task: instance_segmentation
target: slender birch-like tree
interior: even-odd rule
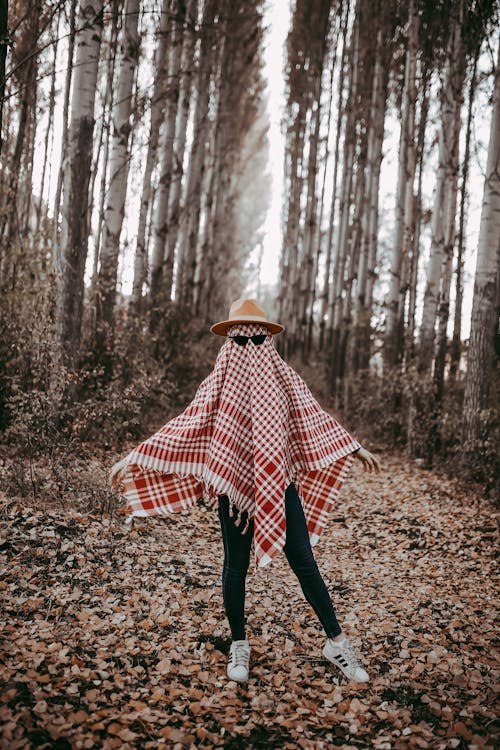
[[[155,331],[161,299],[170,300],[172,278],[165,279],[166,246],[168,229],[168,209],[174,159],[174,143],[179,99],[182,46],[186,7],[183,0],[171,0],[170,9],[172,16],[172,24],[170,36],[169,61],[167,72],[168,81],[165,118],[159,144],[160,170],[159,181],[155,197],[156,201],[152,223],[153,243],[151,266],[151,277],[150,300],[151,305],[150,322],[150,330]]]
[[[56,318],[56,340],[57,362],[74,371],[78,366],[83,306],[85,264],[88,250],[88,192],[92,159],[92,151],[94,127],[94,109],[103,20],[103,0],[82,0],[79,11],[78,24],[81,29],[77,41],[71,110],[71,121],[68,138],[67,160],[68,164],[64,177],[64,187],[61,234],[62,272],[59,279]]]
[[[186,11],[186,17],[182,51],[180,85],[174,145],[174,158],[172,178],[169,194],[168,217],[165,251],[165,291],[171,297],[176,254],[181,218],[181,208],[182,190],[184,182],[184,160],[186,148],[195,63],[194,58],[195,47],[198,34],[197,20],[199,4],[198,0],[188,0]]]
[[[91,213],[95,203],[98,203],[98,216],[93,235],[93,247],[92,273],[89,296],[90,310],[90,326],[93,331],[96,325],[98,300],[98,284],[99,262],[102,240],[107,195],[106,190],[106,182],[108,171],[112,121],[111,114],[116,93],[113,86],[117,57],[116,53],[119,30],[119,21],[124,0],[113,0],[111,26],[109,33],[109,40],[102,45],[109,50],[107,57],[103,51],[102,55],[106,60],[106,72],[100,121],[99,137],[94,152],[93,166],[90,184],[88,221],[89,219],[89,236],[91,232]],[[99,190],[96,198],[95,194],[97,177],[99,164],[101,168]]]
[[[342,177],[339,210],[339,227],[333,275],[333,285],[332,302],[329,312],[328,341],[330,353],[330,370],[329,375],[331,392],[336,393],[341,365],[340,347],[342,318],[344,309],[343,304],[344,283],[349,256],[348,252],[351,223],[350,224],[351,209],[354,195],[355,159],[357,139],[356,130],[359,78],[360,28],[360,17],[361,1],[357,0],[351,36],[351,52],[349,78],[349,93],[346,105],[347,111],[345,122]]]
[[[354,355],[353,370],[368,370],[371,352],[371,323],[373,300],[373,293],[376,275],[376,266],[378,255],[379,187],[381,166],[383,155],[382,151],[387,98],[388,73],[386,68],[388,55],[389,41],[388,25],[383,17],[381,27],[377,33],[367,148],[367,173],[365,195],[362,216],[362,248],[358,272],[355,315],[355,343],[356,351]]]
[[[56,278],[62,274],[62,256],[60,243],[59,220],[62,188],[67,168],[68,142],[71,86],[76,32],[76,14],[77,0],[71,0],[69,19],[69,35],[66,74],[64,85],[64,101],[63,106],[61,154],[60,158],[61,162],[58,174],[53,209],[53,213],[55,218],[53,230],[52,247],[52,261],[54,274]]]
[[[112,362],[110,355],[113,349],[114,339],[116,289],[121,235],[125,206],[129,160],[129,142],[131,127],[132,97],[134,80],[139,56],[139,38],[138,31],[139,9],[139,0],[127,0],[124,9],[121,46],[116,98],[112,112],[112,127],[108,185],[98,283],[98,299],[96,332],[97,348],[110,370]]]
[[[477,79],[477,68],[480,46],[479,44],[475,52],[470,76],[464,154],[461,169],[460,204],[458,226],[455,292],[454,321],[450,355],[450,378],[455,379],[460,361],[462,349],[461,340],[463,296],[463,276],[465,237],[466,215],[468,192],[468,182],[471,154],[471,143],[473,110]]]
[[[0,0],[0,154],[1,154],[3,142],[3,113],[5,89],[5,77],[7,53],[8,41],[8,0]]]
[[[317,183],[319,142],[322,110],[322,82],[329,26],[329,4],[325,4],[319,7],[318,20],[314,27],[316,32],[311,49],[311,59],[310,74],[313,78],[313,92],[311,106],[309,148],[307,166],[306,201],[302,242],[302,254],[301,271],[298,287],[298,295],[299,341],[302,348],[302,358],[306,360],[309,349],[308,335],[309,331],[309,320],[312,315],[312,300],[315,268],[314,264],[315,254],[314,241],[316,234],[316,230],[318,207],[318,188]]]
[[[500,267],[500,70],[500,46],[499,44],[495,74],[491,123],[476,264],[470,338],[467,357],[467,369],[463,411],[462,442],[464,453],[469,454],[478,451],[487,423],[485,411],[490,405],[490,390],[495,359],[494,340],[499,321],[498,295]]]
[[[418,168],[417,184],[414,199],[413,222],[409,276],[408,301],[408,315],[405,340],[405,355],[407,363],[413,362],[415,355],[415,335],[418,273],[420,257],[420,243],[422,216],[422,190],[424,170],[425,143],[429,108],[429,69],[426,61],[424,60],[421,67],[420,100],[418,129],[416,147],[416,164]]]
[[[396,215],[392,253],[387,310],[384,353],[386,363],[389,367],[395,365],[403,356],[404,315],[413,227],[415,160],[415,114],[417,94],[416,86],[419,16],[417,0],[408,0],[408,25],[404,85],[401,109],[401,131],[399,145],[399,156],[398,179],[396,194]]]
[[[7,266],[2,261],[1,250],[12,246],[23,228],[23,216],[27,216],[23,204],[27,197],[31,200],[31,183],[29,176],[32,167],[30,155],[26,158],[26,152],[32,150],[35,128],[37,86],[38,58],[35,52],[38,41],[41,9],[41,4],[38,0],[32,4],[25,2],[21,2],[20,15],[24,22],[17,33],[17,42],[13,51],[13,76],[18,86],[18,122],[15,137],[14,149],[8,165],[9,173],[7,187],[4,195],[0,196],[2,211],[0,215],[0,279],[4,285],[11,270],[8,257],[4,257]],[[21,188],[28,187],[27,191]]]
[[[332,303],[331,297],[334,285],[331,276],[336,209],[338,185],[338,178],[342,124],[344,112],[344,96],[348,26],[350,5],[347,1],[343,8],[342,31],[342,50],[340,58],[337,113],[335,143],[333,162],[332,194],[331,198],[324,277],[321,299],[318,350],[323,350],[325,339],[326,316]]]
[[[142,186],[139,219],[135,254],[133,288],[131,301],[134,312],[138,314],[142,311],[143,289],[147,278],[148,258],[146,239],[147,218],[151,207],[152,187],[151,183],[153,171],[157,157],[160,128],[164,113],[165,105],[166,83],[168,79],[168,61],[169,39],[172,22],[170,11],[170,0],[163,0],[161,7],[161,12],[155,53],[153,94],[151,100],[149,138]]]
[[[458,142],[460,130],[460,114],[464,76],[463,16],[465,0],[460,0],[459,7],[453,7],[454,13],[451,18],[446,63],[445,78],[441,92],[441,120],[439,134],[439,153],[435,192],[433,202],[431,250],[428,266],[421,325],[418,361],[419,372],[429,372],[434,356],[435,331],[440,293],[444,296],[443,304],[447,304],[447,295],[449,271],[445,272],[443,285],[443,263],[446,254],[446,268],[450,265],[454,245],[457,178]]]
[[[184,212],[180,242],[176,282],[176,301],[191,306],[193,299],[194,279],[200,222],[201,193],[206,157],[207,134],[209,123],[208,117],[210,101],[210,86],[213,58],[212,49],[216,38],[214,28],[217,6],[217,0],[205,0],[201,32],[201,39],[196,86],[196,102],[193,119],[193,143],[191,147],[184,201]]]

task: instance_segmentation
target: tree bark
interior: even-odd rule
[[[410,250],[412,237],[414,196],[413,191],[415,168],[415,141],[416,69],[418,45],[419,15],[418,4],[413,0],[409,0],[408,9],[408,35],[404,86],[402,104],[398,179],[396,195],[396,217],[392,252],[390,284],[388,296],[384,351],[384,361],[389,368],[401,361],[403,354],[404,313]]]
[[[299,280],[299,339],[302,349],[302,358],[305,362],[307,358],[307,338],[309,314],[312,315],[312,288],[314,281],[314,241],[317,218],[317,162],[321,116],[321,101],[324,52],[324,42],[318,53],[318,68],[314,73],[316,80],[314,98],[316,106],[312,114],[311,135],[309,141],[309,155],[307,167],[307,195],[303,241],[303,248],[300,279]]]
[[[21,41],[15,48],[20,61],[17,67],[17,75],[19,79],[20,87],[19,117],[17,129],[15,146],[11,162],[9,166],[10,174],[6,194],[3,198],[3,222],[0,228],[0,263],[5,267],[0,272],[0,278],[4,284],[8,275],[8,258],[6,258],[7,264],[3,263],[1,253],[2,247],[10,248],[16,242],[16,237],[22,230],[22,211],[20,206],[19,189],[20,180],[23,175],[22,164],[23,154],[26,148],[26,137],[29,133],[30,125],[36,105],[36,81],[38,66],[38,59],[34,52],[38,43],[41,2],[35,2],[31,11],[27,12],[25,29]]]
[[[5,92],[5,77],[7,49],[9,39],[8,22],[8,0],[0,0],[0,154],[1,154],[3,142],[3,107]]]
[[[462,447],[465,453],[480,451],[480,444],[486,428],[484,414],[490,403],[490,389],[495,355],[494,348],[495,329],[498,324],[497,291],[499,282],[500,266],[500,126],[500,45],[499,47],[495,75],[492,115],[482,207],[475,276],[470,338],[467,360],[467,369],[464,400],[462,432]]]
[[[456,268],[454,323],[450,354],[450,369],[449,376],[451,381],[455,380],[459,368],[462,348],[461,343],[461,334],[463,291],[463,258],[465,234],[465,218],[467,199],[467,192],[470,161],[470,145],[472,129],[472,118],[477,79],[477,66],[480,47],[479,44],[474,57],[469,88],[468,109],[465,139],[464,155],[462,163],[462,178],[460,192],[460,202]]]
[[[444,220],[444,241],[442,274],[440,297],[437,312],[438,325],[437,330],[437,342],[433,376],[437,401],[441,401],[443,395],[447,345],[447,332],[449,313],[453,258],[456,233],[456,216],[458,185],[459,159],[459,135],[460,137],[462,94],[466,70],[464,42],[462,38],[463,14],[463,5],[461,5],[461,15],[458,22],[459,26],[459,36],[456,47],[456,59],[454,68],[453,85],[455,96],[455,103],[452,123],[452,139],[447,180]]]
[[[450,209],[453,202],[453,191],[456,199],[456,124],[459,119],[457,112],[461,103],[460,97],[463,83],[463,44],[461,24],[464,0],[460,2],[460,17],[453,20],[447,54],[445,80],[441,94],[441,123],[439,139],[439,161],[433,205],[431,246],[423,308],[418,357],[418,369],[420,373],[429,372],[434,357],[435,327],[439,301],[439,293],[445,252],[452,253],[453,245],[450,230],[451,214]]]
[[[103,231],[107,195],[106,184],[108,169],[111,134],[111,115],[114,104],[114,90],[113,83],[116,69],[118,29],[119,20],[124,0],[113,0],[112,18],[109,42],[109,55],[107,61],[105,88],[103,95],[100,129],[97,147],[94,151],[93,166],[91,177],[89,194],[88,229],[89,237],[92,230],[92,214],[95,198],[95,186],[99,164],[101,168],[101,175],[99,189],[99,207],[93,242],[94,248],[92,264],[92,273],[89,296],[90,304],[89,327],[91,331],[95,330],[97,320],[99,263]],[[102,154],[102,146],[104,140],[104,151]]]
[[[301,199],[304,181],[302,164],[305,135],[305,101],[301,97],[296,115],[288,130],[287,147],[290,165],[289,176],[287,215],[283,245],[282,260],[282,271],[280,275],[280,288],[278,310],[281,319],[287,319],[286,343],[288,355],[294,347],[294,334],[292,319],[292,291],[297,274],[298,250],[298,242],[300,229],[301,209]]]
[[[215,274],[215,237],[217,237],[217,249],[220,254],[222,239],[222,229],[225,214],[228,184],[223,152],[228,148],[227,137],[227,97],[232,71],[232,61],[234,54],[234,39],[232,50],[228,38],[228,24],[231,11],[227,2],[225,11],[219,20],[217,33],[218,43],[213,52],[214,57],[211,67],[214,71],[213,82],[213,93],[211,107],[215,113],[210,123],[203,191],[204,196],[203,205],[204,222],[201,231],[197,251],[194,276],[193,295],[193,312],[198,317],[202,311],[208,313],[208,305],[216,283]]]
[[[363,244],[358,273],[356,308],[356,346],[357,350],[354,363],[354,369],[368,369],[371,349],[371,323],[373,300],[373,291],[378,250],[378,234],[379,188],[387,95],[388,75],[384,68],[384,58],[387,39],[383,29],[379,29],[377,36],[370,113],[367,152],[367,182],[362,217],[362,240]]]
[[[73,66],[74,51],[76,32],[75,20],[77,0],[71,0],[69,27],[68,53],[66,74],[62,124],[62,131],[63,133],[61,147],[60,164],[53,208],[54,224],[52,243],[52,259],[54,275],[56,278],[62,275],[62,255],[61,240],[59,228],[60,209],[62,188],[64,181],[64,177],[68,168],[67,160],[68,152],[68,145],[70,97]]]
[[[358,0],[356,7],[355,16],[352,33],[352,49],[346,122],[344,140],[344,152],[342,182],[342,188],[339,215],[339,230],[337,251],[335,255],[333,300],[330,315],[330,328],[328,338],[330,353],[330,383],[331,393],[335,394],[336,390],[340,363],[340,345],[341,325],[343,312],[342,295],[344,289],[346,264],[348,259],[348,247],[352,193],[356,135],[355,127],[358,92],[359,62],[359,10],[360,4]]]
[[[339,85],[339,99],[337,109],[337,115],[334,160],[334,167],[332,185],[332,193],[329,220],[324,282],[321,297],[321,306],[318,347],[319,351],[323,350],[325,343],[325,331],[327,314],[332,305],[332,297],[334,282],[331,276],[336,205],[337,199],[338,177],[338,171],[340,152],[340,144],[342,125],[342,121],[344,114],[344,105],[343,101],[344,91],[346,56],[346,45],[349,15],[349,2],[347,2],[343,24],[342,47],[340,62]]]
[[[154,332],[157,326],[162,306],[170,300],[171,279],[167,289],[165,285],[165,253],[168,228],[168,208],[173,166],[176,117],[178,111],[182,46],[185,11],[184,0],[173,0],[171,7],[173,18],[169,56],[166,116],[160,136],[159,152],[160,156],[160,174],[153,219],[153,249],[151,266],[150,315],[150,331]]]
[[[71,108],[71,122],[68,139],[68,167],[65,171],[61,237],[62,255],[62,272],[59,282],[56,317],[56,333],[57,361],[70,370],[77,370],[79,357],[84,285],[84,274],[88,248],[88,224],[87,219],[89,182],[90,178],[94,124],[94,108],[103,20],[103,0],[83,0],[80,7],[79,24],[82,28],[77,41],[75,70]],[[56,379],[61,373],[55,372]]]
[[[117,87],[117,97],[113,107],[112,118],[112,136],[109,166],[108,197],[106,205],[98,282],[98,297],[96,335],[96,349],[103,356],[105,369],[109,375],[111,371],[114,340],[116,288],[120,245],[120,238],[124,215],[129,161],[129,140],[131,128],[132,96],[134,80],[139,54],[138,20],[139,16],[139,0],[127,0],[125,5],[120,60]]]
[[[324,145],[324,156],[319,160],[323,162],[320,198],[319,203],[319,215],[314,234],[315,258],[313,274],[313,281],[309,306],[306,345],[306,355],[309,356],[315,334],[314,317],[314,308],[318,297],[319,273],[321,258],[325,248],[325,234],[323,228],[325,209],[325,200],[330,149],[332,110],[334,87],[334,79],[337,60],[337,44],[342,26],[342,18],[339,14],[339,30],[333,24],[332,33],[332,39],[327,41],[331,59],[328,93],[327,118],[326,132],[323,139]],[[325,259],[325,266],[324,285],[328,285],[328,278],[331,260],[331,251]],[[317,339],[316,347],[319,352],[319,340]]]
[[[143,289],[147,276],[148,256],[146,238],[146,229],[148,213],[151,207],[152,187],[151,183],[153,170],[157,159],[159,134],[161,124],[164,114],[166,82],[168,78],[168,59],[169,35],[171,23],[170,10],[170,0],[163,0],[158,35],[158,46],[155,53],[155,75],[151,106],[149,137],[142,186],[137,238],[134,260],[134,274],[131,304],[132,310],[138,315],[142,313]]]
[[[165,288],[171,293],[173,283],[177,244],[181,218],[181,201],[184,182],[184,159],[193,83],[195,42],[197,37],[198,0],[189,0],[186,10],[186,24],[182,51],[179,99],[174,146],[174,161],[172,179],[169,196],[168,217],[168,223],[165,252]]]
[[[405,356],[407,363],[413,362],[415,355],[415,321],[417,294],[418,271],[420,255],[420,241],[422,214],[422,190],[425,144],[429,105],[429,70],[427,65],[424,61],[421,76],[421,100],[416,150],[416,159],[418,166],[418,178],[415,199],[415,207],[413,213],[413,234],[412,241],[409,285],[408,318],[405,347]]]
[[[214,23],[217,6],[216,0],[206,0],[202,24],[199,65],[196,88],[197,92],[193,123],[193,143],[190,156],[184,204],[184,219],[181,226],[182,233],[176,281],[176,301],[191,307],[193,302],[194,279],[200,220],[200,203],[205,164],[210,92],[212,49],[214,42]]]
[[[38,204],[35,205],[36,215],[35,227],[32,233],[33,240],[38,237],[39,230],[42,217],[43,196],[45,189],[45,184],[49,151],[49,136],[52,132],[52,145],[53,143],[53,129],[56,87],[56,79],[57,57],[59,38],[60,23],[62,11],[60,8],[57,15],[57,22],[55,36],[53,43],[53,64],[51,74],[51,82],[49,95],[48,112],[48,122],[45,135],[44,146],[44,158],[42,168],[42,173],[40,183],[40,198]],[[49,163],[49,188],[50,186],[50,165]]]

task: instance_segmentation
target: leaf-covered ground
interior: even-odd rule
[[[320,656],[325,637],[283,555],[254,577],[251,570],[247,580],[248,635],[252,648],[250,681],[243,687],[227,680],[225,669],[229,640],[220,587],[222,545],[217,517],[206,506],[162,520],[140,519],[130,531],[119,517],[99,517],[72,511],[35,509],[4,498],[1,513],[3,628],[0,719],[2,748],[194,748],[428,748],[494,748],[496,676],[494,617],[498,590],[496,572],[497,526],[492,504],[457,489],[454,484],[396,458],[388,458],[383,476],[369,476],[356,466],[315,552],[345,630],[357,648],[372,679],[367,686],[350,683]]]

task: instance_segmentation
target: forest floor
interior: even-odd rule
[[[0,730],[2,748],[160,748],[276,748],[280,750],[299,748],[494,748],[500,734],[495,723],[495,683],[494,620],[498,589],[494,566],[498,541],[497,522],[491,502],[458,488],[455,482],[426,472],[401,457],[385,457],[383,475],[371,476],[356,465],[314,553],[337,609],[340,622],[358,650],[372,680],[367,686],[350,682],[322,657],[323,633],[283,555],[254,577],[252,567],[247,580],[247,623],[252,650],[250,682],[242,686],[228,680],[225,669],[230,640],[222,603],[220,576],[223,551],[217,516],[204,505],[165,520],[139,519],[131,530],[118,515],[83,513],[76,509],[34,506],[4,496],[0,509],[4,624],[1,660]]]

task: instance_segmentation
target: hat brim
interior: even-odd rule
[[[255,322],[267,326],[272,334],[279,333],[284,330],[284,326],[263,319],[257,316],[249,315],[243,318],[232,319],[219,322],[210,327],[210,331],[215,334],[225,336],[230,326],[242,323],[250,323]]]

